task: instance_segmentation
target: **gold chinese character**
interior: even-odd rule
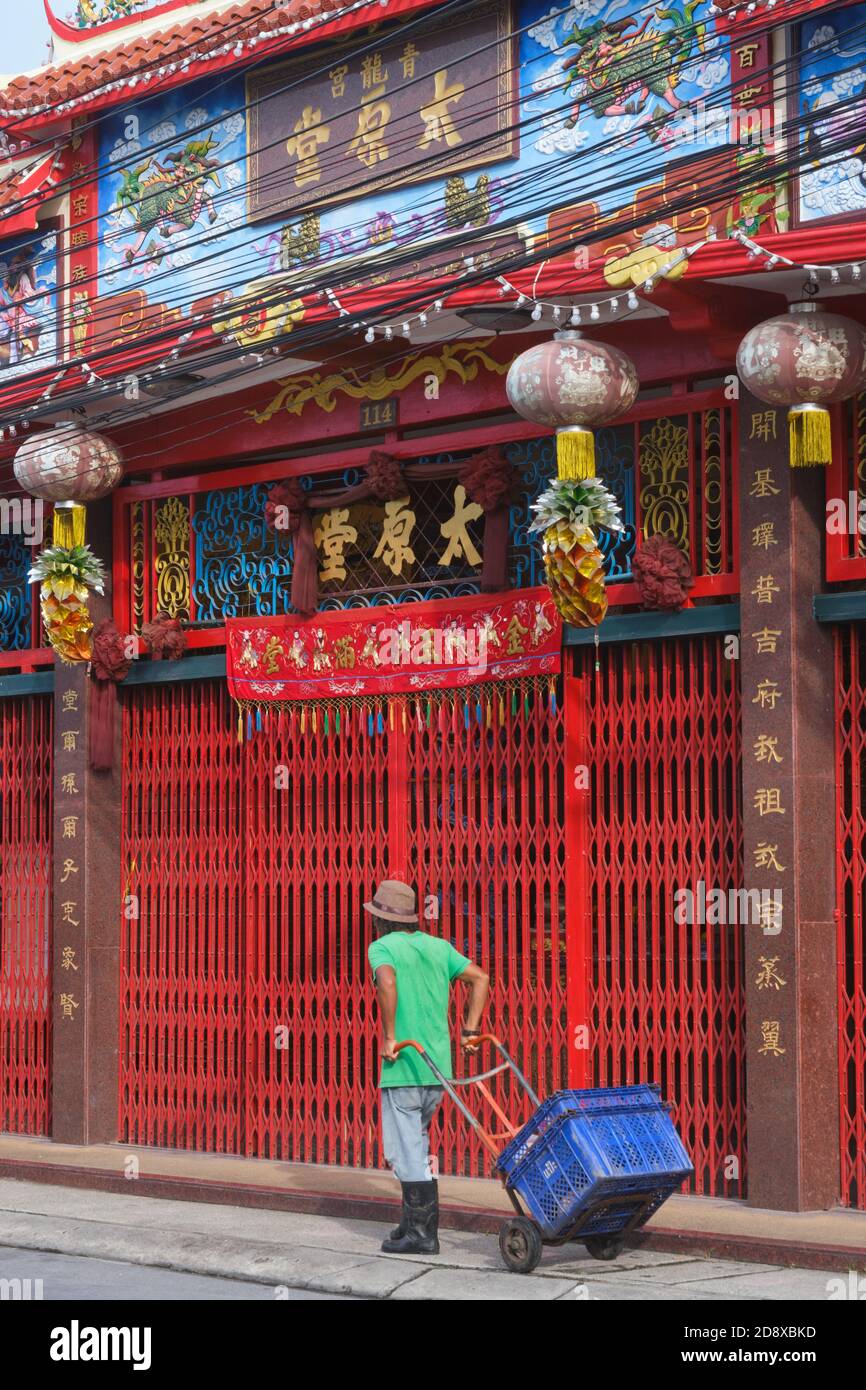
[[[73,248],[77,248],[86,247],[88,242],[88,233],[84,230],[77,230],[72,233],[71,240],[71,244]]]
[[[319,582],[344,581],[346,577],[344,554],[345,546],[356,543],[358,536],[356,528],[348,523],[349,509],[333,509],[323,513],[315,528],[314,537],[316,546],[324,552],[325,560],[319,574]]]
[[[83,217],[87,214],[88,208],[88,200],[86,195],[79,195],[73,199],[73,214],[76,218]]]
[[[755,55],[758,50],[758,43],[746,43],[737,48],[736,52],[740,60],[740,64],[741,68],[753,68],[755,64]]]
[[[77,750],[77,739],[79,732],[78,730],[64,730],[61,735],[63,752],[73,752]]]
[[[279,674],[279,669],[277,658],[285,658],[285,652],[281,642],[275,635],[269,638],[262,656],[265,667],[266,674]]]
[[[775,538],[773,522],[764,522],[753,528],[752,527],[753,541],[753,548],[760,548],[769,549],[770,546],[778,543]]]
[[[73,859],[68,858],[63,860],[63,872],[60,880],[61,884],[65,883],[72,873],[78,874],[79,870]]]
[[[781,592],[779,587],[775,584],[773,575],[762,575],[757,578],[755,587],[751,592],[759,604],[772,604],[773,600],[773,594],[777,594]]]
[[[71,279],[73,282],[80,283],[84,281],[87,277],[87,268],[82,264],[76,264],[72,270]]]
[[[402,65],[402,74],[404,78],[414,78],[416,60],[421,56],[419,51],[411,41],[408,41],[400,57],[400,61]]]
[[[74,689],[69,689],[63,692],[62,699],[62,708],[63,712],[72,711],[77,711],[78,707],[78,694]]]
[[[77,834],[77,816],[70,816],[62,818],[62,838],[76,838]]]
[[[788,983],[778,974],[775,968],[780,958],[776,957],[770,958],[759,956],[758,961],[760,970],[755,982],[758,989],[773,988],[777,990]]]
[[[318,153],[318,145],[327,143],[330,139],[330,129],[321,123],[321,109],[315,109],[308,105],[304,109],[301,116],[294,126],[295,133],[286,143],[287,153],[299,161],[294,176],[295,185],[300,188],[307,184],[320,181],[321,169]]]
[[[72,925],[76,927],[80,925],[80,920],[74,920],[73,913],[77,907],[77,903],[73,901],[68,901],[61,904],[63,912],[62,918],[62,922]]]
[[[780,1046],[780,1038],[781,1026],[779,1021],[768,1020],[761,1023],[762,1045],[759,1050],[759,1054],[765,1055],[782,1056],[786,1050]]]
[[[756,762],[769,762],[780,763],[784,760],[778,753],[777,749],[778,737],[760,734],[753,746]]]
[[[751,702],[757,704],[762,708],[767,708],[774,710],[781,693],[777,682],[770,680],[762,680],[757,687],[757,692]]]
[[[751,633],[756,642],[756,654],[775,654],[777,647],[777,641],[782,635],[781,630],[771,630],[766,627],[764,629]]]
[[[66,946],[62,948],[61,961],[61,968],[64,970],[73,970],[77,972],[79,968],[76,962],[76,954],[75,949],[70,946]]]
[[[760,901],[758,924],[766,934],[778,935],[782,928],[782,905],[774,893],[772,897],[762,893]]]
[[[340,638],[334,643],[334,652],[337,666],[341,668],[354,668],[356,656],[351,639],[348,635]]]
[[[455,559],[464,557],[472,567],[480,567],[482,560],[468,533],[467,527],[470,522],[479,519],[483,514],[483,508],[477,503],[467,503],[465,488],[459,484],[454,491],[454,513],[451,519],[441,524],[440,529],[441,535],[450,542],[439,559],[438,564],[444,567],[450,566]]]
[[[386,503],[382,534],[373,559],[381,559],[394,576],[402,577],[404,563],[415,564],[416,557],[410,545],[412,532],[416,524],[416,516],[409,506],[409,496]]]
[[[340,65],[329,72],[329,76],[332,86],[332,94],[334,98],[341,98],[345,93],[345,82],[348,71],[348,65]]]
[[[71,795],[78,795],[78,790],[76,778],[76,773],[66,773],[61,775],[61,790],[64,794]]]
[[[383,69],[381,52],[364,57],[361,65],[362,87],[365,92],[381,86],[384,91],[384,85],[389,79],[388,69]]]
[[[752,413],[752,418],[750,439],[756,439],[767,441],[771,438],[776,439],[776,417],[777,413],[775,409]]]
[[[384,138],[384,133],[391,116],[391,107],[389,102],[384,99],[385,87],[377,88],[364,97],[358,118],[358,128],[349,148],[368,169],[374,168],[377,163],[388,158],[389,150]]]
[[[756,791],[753,804],[760,816],[771,814],[786,814],[785,810],[781,804],[780,797],[781,793],[779,788],[760,788]]]
[[[754,478],[750,490],[750,496],[757,498],[764,498],[779,494],[780,489],[774,485],[772,468],[755,469]]]
[[[60,1000],[61,1014],[64,1019],[74,1019],[74,1010],[81,1006],[74,998],[72,994],[60,993]]]
[[[514,656],[524,654],[525,647],[524,642],[529,629],[522,624],[515,613],[508,625],[505,634],[507,641],[507,648],[508,654]]]
[[[757,86],[741,88],[736,94],[736,100],[742,105],[747,105],[751,104],[758,98],[762,97],[764,94],[761,87]]]
[[[449,86],[447,82],[447,69],[436,71],[434,80],[435,88],[433,101],[427,105],[420,108],[420,113],[425,125],[425,132],[419,143],[421,148],[426,149],[433,143],[443,140],[449,148],[463,141],[458,133],[448,110],[449,105],[459,101],[465,90],[464,84],[456,82]]]
[[[767,868],[772,868],[778,872],[784,872],[784,868],[777,859],[778,844],[771,845],[766,842],[760,842],[753,850],[756,869]]]

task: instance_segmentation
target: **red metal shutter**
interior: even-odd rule
[[[579,648],[578,665],[586,690],[586,743],[591,771],[589,906],[593,931],[592,964],[594,1079],[598,1086],[656,1082],[675,1107],[675,1115],[695,1166],[695,1190],[705,1194],[742,1195],[745,1190],[745,1079],[742,927],[688,925],[675,922],[675,891],[704,884],[726,890],[742,885],[738,663],[724,658],[722,637],[709,637],[601,647],[598,654]],[[737,1159],[739,1181],[730,1181],[730,1158]]]
[[[50,695],[0,700],[0,1131],[32,1135],[50,1134],[50,1028],[51,946],[52,739],[53,703]]]

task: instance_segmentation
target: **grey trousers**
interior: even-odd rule
[[[383,1087],[379,1091],[383,1145],[385,1160],[402,1183],[428,1181],[432,1177],[429,1161],[428,1134],[430,1123],[443,1098],[444,1092],[442,1086],[427,1086]]]

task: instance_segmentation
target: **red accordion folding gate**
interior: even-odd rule
[[[836,638],[837,868],[839,1063],[841,1142],[841,1190],[843,1204],[866,1209],[866,773],[866,627],[854,625],[838,629]]]
[[[565,872],[562,709],[537,692],[512,704],[511,695],[470,708],[434,705],[420,724],[399,712],[372,738],[362,711],[345,716],[339,734],[279,713],[267,717],[262,732],[239,746],[234,711],[222,684],[208,683],[125,692],[123,849],[126,892],[135,906],[122,926],[120,1136],[125,1141],[369,1167],[379,1162],[374,1045],[377,1027],[366,953],[371,928],[362,907],[379,878],[392,875],[413,881],[434,927],[488,968],[496,984],[489,1021],[545,1091],[565,1081]],[[462,1174],[488,1171],[470,1127],[448,1110],[438,1136],[444,1169]]]
[[[52,701],[50,696],[0,700],[0,1131],[42,1136],[50,1133],[50,970],[52,791]]]
[[[593,935],[590,956],[595,1085],[657,1082],[674,1105],[675,1117],[695,1166],[694,1190],[710,1195],[742,1195],[745,1190],[744,1002],[741,927],[677,923],[674,912],[676,890],[704,884],[726,890],[741,886],[740,775],[738,662],[724,659],[721,637],[710,636],[601,649],[599,662],[583,648],[577,656],[585,693],[587,761],[591,772],[588,825],[590,858],[588,895]]]
[[[613,1084],[656,1079],[671,1098],[696,1165],[696,1190],[724,1195],[743,1190],[744,1130],[741,954],[736,930],[674,925],[674,889],[696,882],[736,886],[740,870],[737,663],[724,661],[719,638],[601,649],[599,663],[581,650],[554,710],[542,694],[432,710],[428,721],[394,716],[371,738],[365,714],[352,713],[337,732],[276,713],[247,744],[237,744],[235,714],[221,683],[169,685],[125,692],[123,849],[127,892],[138,910],[122,923],[120,1138],[129,1142],[358,1166],[378,1165],[375,1053],[376,1013],[366,960],[370,929],[362,905],[379,877],[405,877],[415,884],[429,921],[489,970],[494,987],[489,1020],[543,1094],[567,1082]],[[436,1139],[444,1171],[487,1174],[487,1160],[454,1107],[443,1107]],[[593,778],[589,794],[570,791],[582,748]],[[740,1185],[725,1181],[728,1156],[740,1160]],[[577,1029],[590,1021],[590,1052],[578,1050]]]

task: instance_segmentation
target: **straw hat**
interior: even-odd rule
[[[417,923],[416,896],[414,889],[400,880],[383,880],[376,890],[373,900],[363,904],[366,910],[388,921],[411,923]]]

